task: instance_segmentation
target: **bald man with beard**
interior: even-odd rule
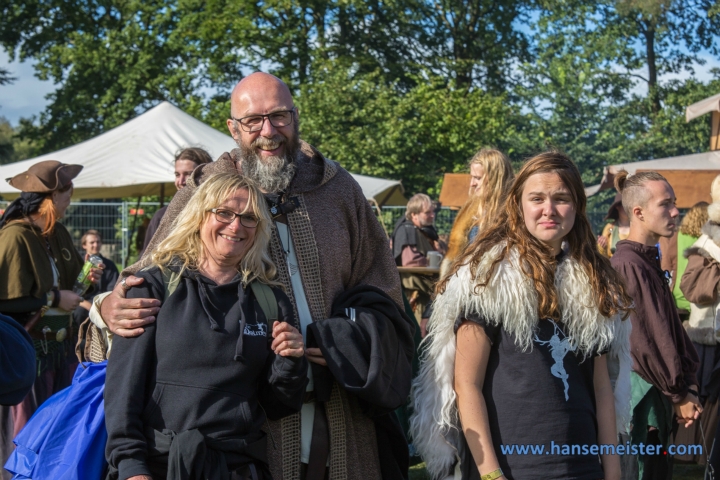
[[[305,352],[312,366],[306,400],[300,414],[269,422],[268,462],[275,480],[376,479],[394,480],[408,477],[408,445],[393,411],[407,400],[410,389],[414,323],[403,311],[399,277],[383,230],[354,178],[337,163],[326,159],[316,149],[299,138],[299,114],[286,83],[271,75],[257,72],[240,81],[233,90],[228,128],[239,148],[223,154],[217,161],[197,168],[183,189],[177,193],[142,259],[122,273],[127,276],[150,264],[149,257],[156,246],[166,237],[172,224],[198,186],[212,174],[232,171],[252,179],[264,191],[274,219],[270,254],[278,269],[278,278],[293,303],[307,347]],[[91,318],[94,324],[126,338],[143,334],[143,326],[154,321],[160,302],[151,299],[125,300],[125,291],[142,280],[129,275],[123,284],[94,302]]]

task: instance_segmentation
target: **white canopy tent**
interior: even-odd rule
[[[233,139],[198,120],[168,102],[163,102],[143,114],[115,128],[82,143],[45,155],[0,167],[0,195],[7,199],[15,199],[20,192],[8,184],[6,180],[28,169],[32,164],[45,160],[57,160],[65,163],[82,164],[85,168],[74,181],[75,186],[73,200],[129,197],[164,194],[169,196],[175,193],[173,159],[177,151],[191,146],[205,148],[214,159],[237,146]],[[378,205],[405,205],[407,201],[404,197],[401,182],[360,175],[353,175],[361,186],[366,197]]]
[[[695,103],[686,108],[686,123],[705,114],[712,112],[720,111],[720,93]]]

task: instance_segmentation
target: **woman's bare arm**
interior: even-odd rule
[[[597,419],[598,429],[598,437],[597,441],[598,445],[617,445],[616,417],[615,415],[614,396],[608,373],[606,355],[602,355],[595,358],[594,362],[594,379],[593,379],[596,402]],[[619,456],[615,455],[603,454],[601,457],[605,480],[619,480],[621,476]]]
[[[469,321],[464,321],[456,333],[456,352],[454,372],[454,388],[457,395],[457,405],[464,434],[480,474],[484,475],[492,472],[500,468],[494,450],[489,427],[487,409],[482,390],[491,347],[491,343],[481,326]]]

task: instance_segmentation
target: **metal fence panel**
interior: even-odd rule
[[[103,241],[102,254],[122,267],[126,265],[136,257],[136,247],[130,243],[137,235],[141,228],[159,207],[159,202],[143,202],[139,203],[131,202],[72,202],[68,208],[64,218],[60,221],[68,230],[79,252],[83,253],[81,242],[82,235],[89,229],[97,230],[101,234]],[[10,202],[0,200],[0,212],[4,210]]]
[[[440,235],[449,234],[458,212],[458,210],[453,210],[447,207],[442,207],[436,214],[435,222],[437,231]],[[396,222],[405,215],[406,207],[382,207],[382,221],[389,234],[392,234]],[[605,224],[606,211],[588,212],[587,215],[594,232],[600,234]]]
[[[124,267],[136,259],[138,251],[137,244],[143,227],[159,207],[158,202],[72,202],[65,215],[61,221],[69,231],[79,252],[83,252],[80,241],[83,233],[90,229],[98,230],[103,238],[103,255]],[[405,215],[406,207],[383,207],[379,217],[388,233],[392,234],[397,221]],[[436,213],[436,227],[440,235],[449,234],[458,211],[443,207]],[[595,233],[599,235],[604,225],[604,219],[606,212],[589,212],[588,217]],[[9,202],[0,200],[0,210],[4,211]]]

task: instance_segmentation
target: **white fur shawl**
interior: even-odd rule
[[[458,420],[453,385],[455,352],[456,348],[454,326],[457,317],[474,312],[494,323],[499,324],[517,339],[518,347],[525,351],[532,348],[532,338],[539,319],[537,313],[537,293],[530,279],[520,270],[518,254],[514,250],[496,267],[487,286],[477,295],[474,291],[478,278],[483,278],[495,259],[502,253],[504,243],[496,246],[484,255],[473,278],[468,266],[463,266],[450,280],[444,293],[436,297],[428,335],[423,343],[420,372],[413,385],[414,412],[411,418],[411,432],[413,444],[422,456],[433,478],[443,478],[455,462],[458,442]],[[602,316],[597,309],[588,277],[581,266],[568,256],[557,267],[555,282],[559,297],[561,320],[567,329],[567,334],[581,353],[610,347],[608,364],[614,389],[618,432],[626,432],[630,419],[630,381],[631,361],[629,345],[630,320],[622,321],[620,317],[608,318]]]

